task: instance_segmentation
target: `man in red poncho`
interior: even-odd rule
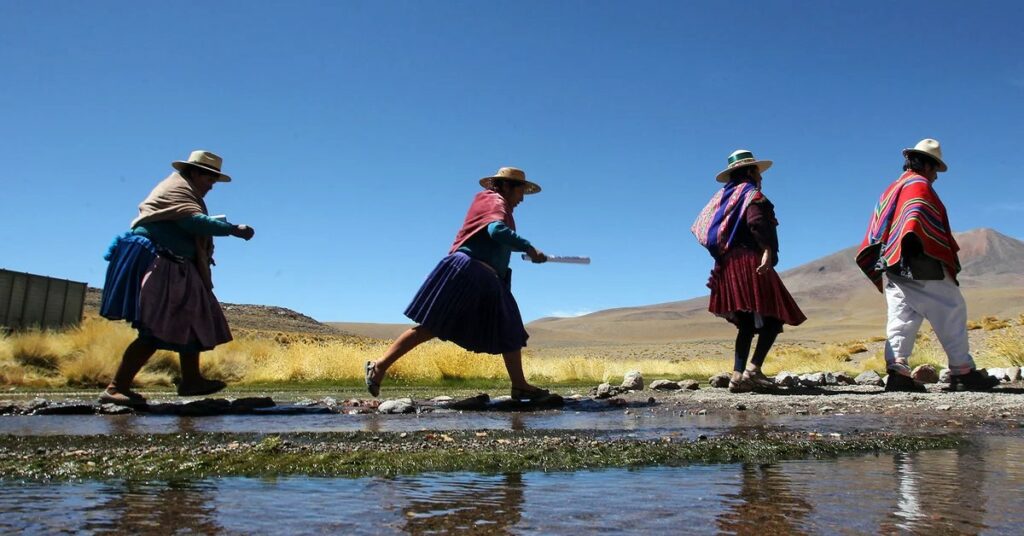
[[[856,259],[862,270],[885,295],[888,315],[885,354],[888,375],[887,391],[925,391],[924,386],[912,379],[909,360],[918,330],[925,319],[930,322],[947,355],[952,390],[960,386],[970,390],[990,390],[999,380],[977,371],[970,352],[966,324],[966,305],[956,279],[960,266],[957,244],[952,233],[946,209],[933,188],[938,173],[948,169],[943,160],[939,141],[925,138],[913,148],[904,150],[904,173],[885,190],[877,205]]]

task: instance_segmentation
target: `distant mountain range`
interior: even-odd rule
[[[787,339],[824,341],[863,338],[884,334],[885,310],[884,298],[869,282],[853,261],[857,247],[853,246],[781,273],[781,277],[808,317],[808,321],[796,328],[787,328]],[[643,306],[603,310],[574,318],[542,318],[527,325],[532,346],[568,346],[598,344],[674,342],[729,339],[736,333],[731,325],[707,312],[708,295],[688,300]],[[1024,243],[993,230],[984,228],[956,234],[963,268],[959,278],[968,304],[969,318],[993,315],[1002,317],[1015,316],[1024,310]]]

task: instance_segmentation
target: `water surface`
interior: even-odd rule
[[[0,482],[0,532],[153,534],[180,533],[225,534],[276,533],[299,534],[526,534],[657,533],[807,534],[928,533],[938,534],[1021,533],[1024,498],[1024,438],[1006,436],[983,436],[958,449],[759,464],[692,465],[683,467],[487,475],[472,473],[429,474],[394,478],[214,478],[195,481],[43,483]]]

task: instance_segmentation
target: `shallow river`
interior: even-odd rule
[[[209,533],[367,534],[486,533],[490,534],[691,533],[797,534],[802,533],[1021,533],[1024,508],[1024,444],[1020,437],[982,436],[963,448],[907,454],[863,455],[820,461],[789,461],[773,464],[690,465],[685,467],[488,475],[471,473],[433,474],[392,478],[219,478],[181,482],[0,483],[0,533],[24,532]]]

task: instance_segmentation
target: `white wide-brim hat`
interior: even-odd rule
[[[912,148],[903,149],[904,158],[910,153],[917,153],[925,155],[935,160],[938,164],[937,172],[944,172],[948,170],[948,167],[942,159],[942,153],[940,144],[937,140],[928,138],[920,141]]]
[[[202,150],[196,150],[191,153],[187,161],[178,161],[172,162],[172,166],[179,171],[183,171],[187,167],[195,167],[218,175],[217,182],[231,182],[231,177],[221,172],[222,162],[222,158],[214,153]]]
[[[481,187],[489,189],[493,186],[495,180],[501,180],[524,183],[525,187],[525,195],[540,193],[541,189],[539,185],[526,179],[526,175],[524,171],[520,169],[512,167],[501,167],[494,176],[485,177],[479,180]]]
[[[758,170],[762,173],[771,167],[773,163],[771,160],[757,160],[750,150],[736,150],[729,156],[726,169],[720,172],[716,177],[717,182],[725,183],[729,181],[729,175],[733,170],[749,166],[757,166]]]

